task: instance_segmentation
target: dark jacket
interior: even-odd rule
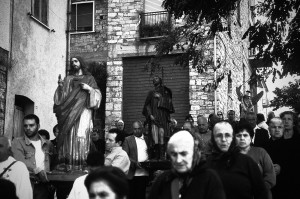
[[[258,128],[260,129],[256,129],[255,131],[254,146],[259,147],[265,148],[265,147],[267,144],[269,140],[269,135],[268,131],[262,128]]]
[[[130,161],[130,166],[129,170],[128,175],[127,175],[129,179],[132,179],[134,176],[136,169],[137,164],[136,164],[138,160],[138,154],[137,145],[135,140],[135,136],[133,135],[126,137],[124,142],[122,146],[123,150],[126,151],[129,157]],[[149,149],[149,144],[148,137],[146,136],[144,136],[144,138],[148,148]],[[148,151],[147,150],[149,158],[149,150]]]
[[[221,181],[215,171],[208,169],[202,164],[195,167],[192,173],[188,174],[189,180],[183,181],[183,186],[179,191],[180,196],[181,194],[181,199],[194,199],[198,198],[205,199],[225,199],[225,195]],[[173,180],[180,177],[170,170],[165,172],[158,177],[154,183],[150,192],[149,199],[172,199],[172,195],[171,186]]]
[[[218,152],[211,155],[207,160],[207,166],[215,170],[219,175],[223,183],[226,195],[226,198],[231,199],[267,199],[267,191],[259,168],[252,158],[240,153],[238,150],[234,150],[224,153]]]

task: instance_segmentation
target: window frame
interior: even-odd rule
[[[47,6],[46,8],[47,12],[47,16],[46,14],[47,19],[47,23],[43,22],[42,19],[42,11],[43,11],[41,2],[43,1],[41,0],[31,0],[31,13],[30,17],[32,18],[45,27],[50,30],[49,27],[49,0],[46,0]],[[34,15],[35,11],[34,5],[36,1],[39,1],[40,2],[39,11],[39,16],[38,18]]]
[[[92,16],[93,14],[92,19],[92,30],[90,31],[82,31],[72,30],[72,25],[69,27],[71,27],[69,32],[71,33],[69,34],[76,34],[91,33],[95,32],[95,2],[93,1],[82,1],[78,2],[75,2],[71,3],[71,7],[72,5],[76,5],[76,29],[77,27],[77,5],[79,4],[92,3],[93,11]],[[72,16],[70,18],[72,21]]]

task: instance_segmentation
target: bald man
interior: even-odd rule
[[[225,195],[222,184],[217,174],[212,170],[206,168],[203,161],[201,159],[201,153],[202,149],[201,140],[199,140],[186,130],[181,130],[173,135],[168,142],[167,151],[171,159],[172,169],[161,174],[154,183],[150,192],[149,199],[171,199],[176,197],[190,199],[196,198],[209,199],[221,199],[225,198]],[[171,187],[177,187],[177,189],[171,190]],[[184,180],[186,179],[190,179],[190,181]]]
[[[31,199],[33,198],[33,194],[31,185],[29,177],[29,173],[26,166],[23,162],[19,161],[16,161],[11,155],[11,148],[10,143],[7,137],[1,136],[0,137],[0,177],[8,180],[14,183],[16,188],[16,192],[17,196],[21,199]]]
[[[212,150],[211,137],[212,132],[211,131],[209,128],[209,126],[207,118],[203,116],[201,116],[197,118],[197,124],[198,124],[197,128],[197,132],[198,132],[200,137],[203,141],[204,145],[204,152],[205,154],[209,154],[211,151]]]

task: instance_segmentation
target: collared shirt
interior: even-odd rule
[[[36,151],[34,145],[32,144],[30,140],[27,136],[22,136],[24,137],[19,137],[14,139],[12,142],[12,149],[13,155],[15,159],[23,162],[27,167],[30,173],[38,174],[42,169],[38,167],[37,168],[36,163],[35,155]],[[50,157],[53,153],[53,146],[51,142],[47,140],[44,140],[40,135],[39,138],[41,140],[42,150],[43,151],[45,155],[44,162],[45,167],[44,171],[50,171]]]
[[[145,141],[143,134],[141,137],[138,137],[134,136],[135,138],[136,143],[138,152],[137,154],[138,156],[138,162],[143,162],[147,160],[148,160],[147,145]]]
[[[89,196],[86,188],[84,184],[84,182],[88,174],[81,176],[76,179],[73,184],[72,190],[71,190],[69,195],[68,198],[69,199],[89,199]]]
[[[16,188],[16,193],[19,199],[32,199],[33,197],[33,193],[31,185],[28,171],[25,164],[20,161],[18,161],[12,165],[6,172],[2,177],[14,183]],[[10,156],[6,161],[0,162],[0,172],[1,174],[4,170],[6,168],[13,162],[16,160],[14,158]]]
[[[113,147],[111,151],[105,153],[105,166],[114,166],[119,168],[126,174],[128,174],[129,169],[130,165],[130,160],[127,154],[122,148],[123,147]]]
[[[138,162],[143,162],[148,160],[147,145],[145,141],[143,134],[141,137],[138,137],[134,136],[135,138],[136,143],[137,147],[137,150]],[[141,168],[137,168],[135,172],[134,176],[148,176],[149,174],[145,169]]]
[[[252,139],[252,143],[254,144],[255,139],[256,129],[260,129],[261,128],[256,125],[254,129],[253,128],[254,134],[254,135]]]
[[[42,149],[41,140],[33,141],[32,139],[30,142],[32,143],[35,149],[35,153],[36,167],[41,168],[39,169],[44,170],[45,166],[44,163],[45,155]]]

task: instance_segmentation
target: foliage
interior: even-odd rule
[[[101,104],[99,109],[97,109],[96,114],[94,118],[101,120],[99,121],[96,120],[94,126],[101,126],[101,128],[104,128],[105,122],[105,108],[106,90],[106,86],[108,74],[107,73],[107,67],[106,62],[89,62],[88,65],[89,66],[88,69],[89,71],[95,79],[96,82],[101,92],[102,98]]]
[[[299,67],[300,58],[300,0],[265,0],[259,3],[255,8],[258,16],[263,16],[262,20],[258,21],[246,31],[243,38],[249,35],[250,43],[250,48],[254,48],[258,49],[257,58],[261,58],[272,61],[274,64],[281,63],[282,65],[282,73],[274,68],[273,69],[273,76],[277,75],[281,78],[289,74],[295,74],[300,75],[300,65]]]
[[[281,107],[288,107],[293,108],[295,112],[300,112],[300,80],[296,80],[296,82],[295,83],[289,82],[289,86],[285,86],[282,88],[277,88],[272,92],[277,96],[272,100],[270,102],[270,106],[275,108],[272,110],[276,110]]]
[[[145,24],[141,26],[141,36],[144,37],[162,36],[168,34],[171,27],[171,24],[169,22],[161,21],[160,23],[152,24]]]
[[[185,63],[185,66],[192,62],[192,67],[197,69],[201,73],[206,71],[208,66],[212,65],[212,61],[211,56],[205,56],[207,44],[208,40],[224,30],[222,22],[227,21],[228,17],[235,11],[240,0],[164,0],[163,5],[168,12],[173,15],[175,19],[179,19],[183,17],[186,22],[183,26],[176,27],[170,33],[170,35],[157,42],[156,47],[157,57],[170,53],[175,50],[179,50],[183,52],[182,56],[175,61],[178,63]],[[250,39],[250,48],[254,48],[258,49],[257,58],[261,58],[267,61],[271,61],[276,64],[281,62],[282,66],[282,72],[274,68],[265,68],[259,72],[268,75],[273,74],[273,82],[278,75],[281,78],[289,74],[300,74],[300,69],[299,65],[300,61],[300,25],[299,0],[265,0],[253,8],[259,16],[265,16],[265,20],[258,21],[245,32],[243,39]],[[288,30],[283,33],[283,30],[287,28],[289,24]]]

